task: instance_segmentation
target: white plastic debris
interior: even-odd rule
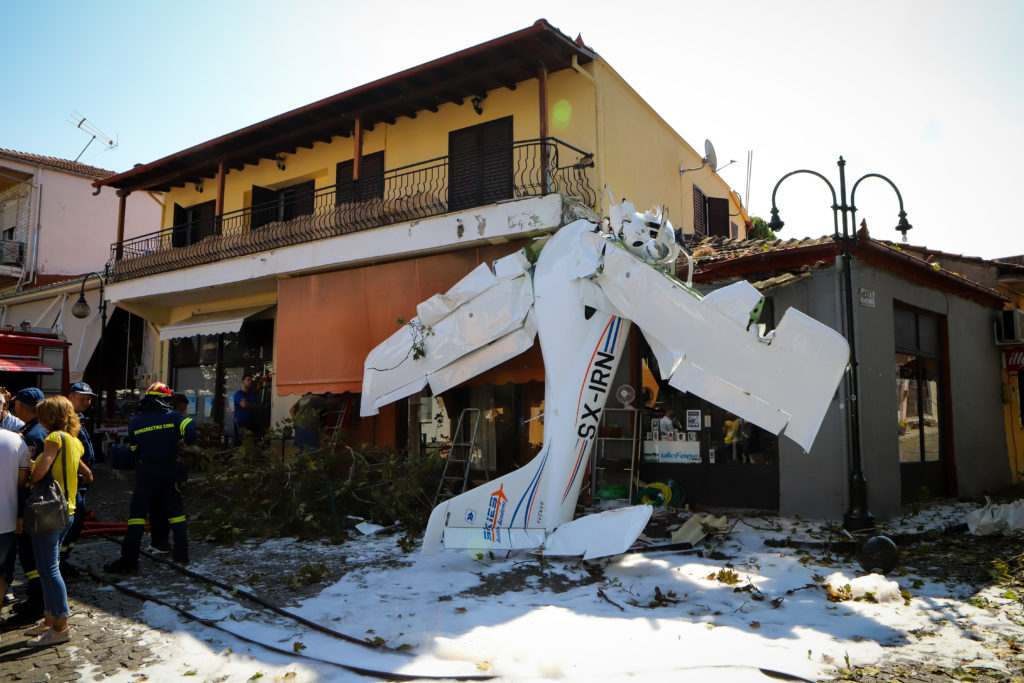
[[[696,514],[692,516],[681,526],[672,533],[671,538],[673,544],[687,542],[694,546],[705,537],[709,528],[713,528],[721,531],[727,529],[729,519],[725,516],[717,516],[709,514]]]
[[[355,527],[358,531],[364,535],[371,535],[386,528],[386,527],[368,522],[359,522]]]
[[[1024,500],[1017,500],[1007,504],[993,504],[989,499],[985,506],[979,510],[967,514],[966,521],[970,534],[984,536],[1005,534],[1010,532],[1024,530]]]

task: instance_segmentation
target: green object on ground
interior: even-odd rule
[[[626,498],[628,493],[625,487],[621,485],[606,485],[601,488],[595,493],[595,497],[608,500]]]
[[[632,504],[648,504],[656,507],[664,505],[670,505],[674,507],[681,507],[685,500],[685,493],[681,487],[671,480],[651,482],[648,486],[637,491],[632,500]]]

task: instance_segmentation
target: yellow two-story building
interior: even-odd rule
[[[660,203],[684,233],[745,237],[748,220],[738,195],[594,50],[539,19],[534,25],[280,115],[95,183],[117,189],[122,202],[106,291],[112,303],[148,321],[145,365],[138,374],[138,387],[157,378],[190,395],[193,417],[228,436],[232,430],[232,396],[248,372],[263,378],[263,420],[283,419],[298,396],[309,392],[352,397],[338,413],[355,439],[378,445],[416,445],[439,408],[433,398],[414,399],[359,423],[354,419],[366,352],[397,329],[399,317],[413,317],[416,303],[448,288],[479,263],[507,254],[579,217],[600,217],[609,206],[608,191],[643,208]],[[527,455],[534,439],[521,420],[535,415],[543,396],[540,354],[532,351],[486,374],[448,404],[482,407],[489,420],[482,438],[492,465],[509,468]],[[124,238],[133,217],[123,209],[129,195],[148,191],[164,192],[162,230],[133,239]]]

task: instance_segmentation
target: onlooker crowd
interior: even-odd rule
[[[26,594],[0,626],[1,631],[27,626],[28,646],[41,647],[68,642],[71,638],[69,602],[64,578],[78,572],[66,561],[85,523],[85,495],[93,477],[94,447],[84,419],[96,394],[85,382],[71,384],[69,395],[46,398],[38,388],[26,387],[12,395],[0,386],[0,594],[7,603],[15,598],[6,591],[12,582],[16,556],[26,579]],[[153,548],[172,552],[169,536],[173,536],[173,558],[180,563],[189,562],[186,522],[180,488],[188,473],[179,458],[186,446],[196,443],[196,427],[185,414],[180,395],[174,396],[167,386],[158,382],[151,385],[141,403],[141,412],[129,421],[129,444],[139,463],[130,509],[130,516],[120,558],[104,567],[111,573],[137,572],[139,548],[147,516],[153,523]],[[46,532],[23,522],[34,509],[26,505],[32,485],[52,488],[51,479],[56,483],[67,517],[52,526],[64,526]]]

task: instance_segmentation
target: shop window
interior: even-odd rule
[[[189,414],[200,427],[201,435],[207,442],[231,438],[234,432],[232,394],[241,387],[241,379],[247,372],[259,377],[269,373],[273,356],[273,320],[247,320],[238,332],[233,334],[207,335],[172,340],[170,356],[173,388],[189,396]],[[266,384],[258,390],[262,392],[261,401],[267,409],[263,414],[265,420],[269,418],[270,386]]]
[[[643,455],[646,462],[666,462],[665,453],[690,452],[690,459],[683,459],[683,468],[697,464],[720,466],[738,464],[771,465],[777,463],[777,440],[775,436],[752,424],[695,395],[680,392],[659,379],[657,389],[649,392],[657,401],[645,405],[642,416]],[[660,377],[657,361],[647,344],[643,342],[641,366],[649,368],[650,378]],[[769,330],[774,327],[774,307],[770,298],[766,298],[761,318]],[[688,442],[686,447],[678,447],[673,442],[681,440]]]
[[[939,441],[940,437],[939,422],[939,369],[937,360],[925,358],[916,355],[896,352],[897,374],[897,390],[900,463],[909,463],[939,460],[940,454]]]

